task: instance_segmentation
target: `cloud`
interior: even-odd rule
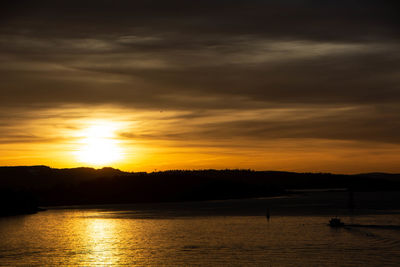
[[[0,106],[0,131],[4,136],[1,142],[36,141],[35,134],[26,129],[15,135],[9,130],[47,115],[51,120],[65,117],[64,111],[72,117],[80,118],[87,115],[88,110],[109,105],[126,114],[164,111],[161,116],[165,122],[150,116],[140,132],[125,131],[121,136],[128,139],[203,140],[239,139],[256,140],[299,139],[344,140],[398,144],[400,93],[400,23],[396,16],[398,4],[394,1],[302,1],[292,0],[276,1],[246,0],[196,1],[83,1],[8,1],[3,5],[0,23]]]
[[[246,140],[246,146],[257,146],[261,143],[284,139],[301,140],[307,139],[312,140],[328,140],[400,144],[400,138],[395,134],[400,128],[400,113],[397,107],[372,107],[366,106],[342,107],[326,107],[293,108],[289,109],[281,108],[242,110],[222,110],[205,113],[179,114],[172,116],[161,115],[150,118],[142,119],[147,123],[140,128],[128,129],[121,132],[121,138],[136,140],[152,140],[200,142],[206,140],[212,142],[220,142],[224,145],[224,140],[236,145]],[[387,117],[389,112],[393,116]]]
[[[232,107],[247,107],[254,104],[281,103],[291,104],[310,103],[342,103],[391,102],[399,100],[399,59],[394,45],[382,43],[364,44],[344,44],[314,43],[307,41],[273,41],[253,39],[237,44],[231,44],[223,49],[206,47],[195,50],[175,50],[149,53],[125,52],[103,52],[87,54],[78,49],[76,53],[65,53],[63,47],[59,48],[59,52],[30,56],[20,55],[10,56],[0,66],[0,71],[5,78],[2,82],[3,100],[4,104],[65,102],[76,103],[110,103],[130,104],[146,107],[165,107],[164,103],[167,98],[170,108],[184,108],[194,106],[206,108],[215,108],[219,105],[208,100],[213,98],[217,100],[230,98]],[[223,108],[230,102],[224,101]]]
[[[179,0],[165,2],[160,0],[152,1],[97,1],[91,0],[83,2],[75,0],[59,1],[40,0],[33,3],[29,1],[7,1],[3,10],[3,21],[14,27],[9,30],[29,28],[33,34],[43,36],[57,36],[118,35],[129,32],[141,33],[156,32],[161,33],[170,32],[202,37],[206,35],[234,35],[253,34],[279,38],[286,37],[298,39],[329,40],[367,40],[375,38],[399,38],[396,35],[398,23],[396,19],[396,1],[325,1],[320,3],[315,1],[279,0],[271,1],[253,0],[255,1],[237,0],[233,1],[225,0],[215,1],[207,0],[195,3]]]
[[[33,3],[23,1],[24,5],[8,4],[5,9],[0,32],[0,55],[3,60],[0,66],[0,73],[4,79],[0,85],[3,105],[52,104],[57,106],[61,103],[102,104],[112,103],[148,108],[224,108],[258,106],[274,104],[318,104],[329,102],[340,104],[391,102],[399,100],[399,23],[395,18],[394,1],[326,1],[322,3],[310,1],[203,1],[195,4],[182,1],[120,1],[116,4],[109,1],[56,1],[37,1]]]

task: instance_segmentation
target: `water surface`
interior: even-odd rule
[[[233,205],[228,202],[211,202],[207,204],[192,203],[152,204],[131,206],[77,207],[73,209],[56,209],[32,215],[0,218],[0,266],[33,265],[62,265],[93,266],[97,265],[180,266],[200,265],[205,266],[242,266],[246,265],[259,266],[398,266],[400,262],[400,231],[392,228],[353,228],[333,229],[327,226],[330,215],[295,215],[273,214],[268,222],[263,214],[249,214],[244,211],[219,215],[215,212],[206,213],[197,211],[205,205],[205,209],[220,205]],[[348,223],[368,225],[400,225],[400,215],[396,212],[384,212],[380,211],[350,217],[343,215],[342,218]],[[232,202],[238,204],[243,203],[244,200]],[[182,211],[173,214],[173,210]]]

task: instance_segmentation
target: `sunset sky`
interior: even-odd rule
[[[244,168],[248,169],[348,173],[371,172],[400,172],[400,20],[396,17],[400,9],[396,1],[228,0],[176,1],[157,0],[129,1],[93,0],[2,1],[0,20],[0,165],[46,165],[59,168],[86,166],[100,167],[110,166],[129,171],[148,171],[172,169]]]

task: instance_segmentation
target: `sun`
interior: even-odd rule
[[[118,129],[116,125],[108,122],[96,122],[90,126],[80,132],[79,136],[81,137],[79,141],[80,147],[76,152],[77,159],[81,162],[92,165],[96,166],[100,166],[118,161],[123,158],[123,152],[115,133]]]

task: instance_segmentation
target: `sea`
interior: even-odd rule
[[[336,266],[400,266],[400,211],[398,207],[399,192],[357,193],[352,196],[355,202],[349,210],[347,192],[337,191],[298,192],[291,195],[269,198],[258,198],[238,200],[225,200],[197,202],[83,206],[53,207],[36,214],[0,218],[0,266]],[[339,228],[333,228],[328,225],[329,219],[338,216],[347,226]]]

